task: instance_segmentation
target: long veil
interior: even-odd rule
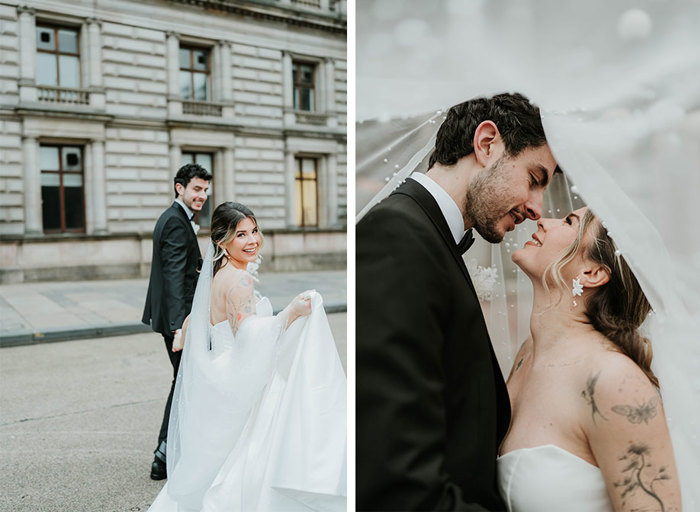
[[[550,148],[565,174],[551,184],[545,198],[544,216],[558,216],[585,203],[601,218],[639,280],[655,311],[644,325],[655,349],[652,367],[659,378],[681,482],[685,510],[700,510],[700,489],[692,484],[700,477],[700,242],[696,212],[700,181],[700,35],[700,4],[688,1],[594,1],[574,4],[549,0],[400,2],[358,0],[357,147],[357,212],[361,212],[388,183],[401,181],[413,170],[426,170],[424,147],[440,125],[421,124],[437,112],[469,98],[507,91],[520,91],[540,107]],[[479,240],[465,256],[479,293],[502,369],[507,375],[515,349],[526,336],[531,305],[530,281],[510,262],[510,255],[536,230],[533,222],[527,220],[496,247]],[[375,135],[368,146],[362,145],[369,131],[386,134],[384,140]],[[408,54],[415,65],[405,66]],[[402,137],[412,131],[420,136]]]

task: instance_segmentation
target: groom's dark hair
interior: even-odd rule
[[[175,196],[177,199],[178,195],[176,184],[180,183],[185,188],[191,180],[196,177],[208,181],[212,181],[212,175],[204,168],[198,164],[194,163],[190,163],[182,166],[178,171],[174,179]]]
[[[459,159],[473,153],[473,140],[476,129],[483,121],[490,120],[496,124],[504,143],[507,156],[516,156],[527,147],[538,147],[546,143],[546,139],[538,107],[530,103],[526,97],[518,93],[505,93],[488,98],[476,98],[451,107],[437,133],[435,147],[430,157],[428,168],[432,168],[436,162],[448,166],[456,164]]]

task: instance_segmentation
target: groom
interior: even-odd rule
[[[167,431],[173,394],[181,356],[181,352],[172,352],[173,339],[191,309],[195,289],[202,261],[193,222],[194,213],[199,212],[207,199],[207,193],[212,177],[208,171],[197,164],[186,164],[179,169],[174,179],[175,201],[159,218],[154,228],[151,273],[142,322],[152,326],[153,331],[162,334],[170,361],[173,367],[173,379],[166,405],[151,470],[151,478],[158,481],[166,478]]]
[[[510,409],[508,394],[494,354],[475,290],[461,255],[472,243],[471,227],[490,243],[497,243],[522,220],[540,218],[543,193],[557,166],[546,141],[538,109],[520,94],[503,94],[488,98],[474,99],[451,108],[438,132],[426,174],[415,174],[373,209],[356,225],[356,444],[356,488],[357,510],[506,510],[496,488],[496,460],[498,447],[509,425]]]

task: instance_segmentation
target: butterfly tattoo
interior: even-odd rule
[[[627,417],[628,421],[634,424],[640,424],[642,421],[646,424],[657,415],[657,409],[658,397],[654,396],[645,404],[633,406],[627,405],[617,405],[612,407],[612,411],[616,413]]]

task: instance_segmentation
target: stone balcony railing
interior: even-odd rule
[[[294,112],[296,120],[296,124],[322,126],[326,125],[329,116],[327,113],[323,113],[306,111],[295,110]]]
[[[37,96],[40,101],[53,103],[66,104],[89,104],[89,91],[84,89],[78,89],[49,86],[37,86]]]
[[[321,8],[321,0],[292,0],[293,4],[306,7]]]
[[[182,100],[182,113],[190,115],[207,116],[222,117],[223,104],[207,101]]]

